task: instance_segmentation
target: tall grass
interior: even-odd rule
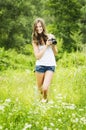
[[[21,66],[24,66],[23,70],[22,67],[14,69],[9,67],[7,69],[0,72],[0,130],[52,130],[85,130],[86,128],[86,98],[86,68],[85,55],[83,54],[78,54],[72,53],[74,54],[69,55],[64,54],[63,59],[62,59],[57,62],[57,66],[49,91],[49,96],[48,94],[49,102],[47,103],[41,103],[39,99],[39,95],[37,90],[35,76],[33,70],[28,67],[25,68],[25,63],[21,62]],[[72,58],[75,57],[75,60]],[[34,68],[34,64],[32,67]],[[17,54],[16,57],[17,59]]]

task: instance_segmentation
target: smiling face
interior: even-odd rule
[[[41,34],[43,32],[43,28],[41,22],[38,22],[36,26],[36,29],[37,33]]]
[[[33,39],[37,45],[39,42],[41,45],[41,40],[43,37],[45,43],[47,39],[46,27],[45,29],[45,23],[43,19],[41,18],[37,18],[34,22],[33,27],[33,31],[32,35]]]

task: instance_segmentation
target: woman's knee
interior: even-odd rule
[[[43,87],[43,91],[46,92],[48,91],[48,87]]]

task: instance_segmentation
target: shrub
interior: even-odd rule
[[[7,50],[7,51],[3,49],[5,48],[0,48],[0,70],[4,70],[9,68],[18,69],[32,69],[32,68],[34,64],[34,56],[32,54],[28,55],[21,54],[12,49]]]
[[[58,62],[58,66],[67,67],[73,67],[71,66],[75,67],[74,66],[76,67],[84,65],[86,65],[86,59],[85,61],[86,57],[85,53],[78,52],[74,52],[70,53],[65,52],[63,56]]]

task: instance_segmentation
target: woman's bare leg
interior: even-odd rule
[[[46,71],[44,76],[43,87],[43,98],[46,99],[47,99],[48,89],[50,85],[53,75],[53,72],[51,71]]]
[[[46,74],[43,73],[35,72],[37,83],[38,88],[40,92],[41,94],[42,92],[42,87],[44,79],[44,75]]]

